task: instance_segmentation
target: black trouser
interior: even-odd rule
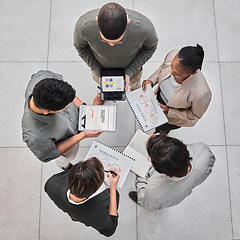
[[[180,128],[181,128],[181,127],[174,125],[168,124],[170,123],[166,123],[164,124],[159,126],[155,129],[155,133],[162,132],[166,133],[167,134],[172,130],[174,130]],[[158,102],[164,105],[167,105],[162,98],[160,94],[160,87],[157,93],[157,98]]]

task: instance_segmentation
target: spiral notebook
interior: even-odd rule
[[[79,123],[78,128],[80,131],[89,130],[94,130],[111,131],[115,131],[116,129],[116,106],[110,105],[80,105],[79,112]]]
[[[106,170],[115,169],[119,174],[120,176],[119,181],[117,186],[121,189],[123,185],[134,162],[134,160],[121,152],[118,151],[106,145],[95,140],[92,144],[84,160],[87,160],[88,158],[95,157],[99,159],[102,163],[105,171]],[[105,172],[105,181],[108,182],[107,174]]]
[[[168,121],[160,106],[159,106],[153,91],[153,90],[149,83],[145,92],[140,88],[131,92],[127,92],[126,97],[131,109],[135,116],[142,130],[145,132],[157,127],[167,122]]]
[[[132,172],[141,177],[144,178],[149,169],[151,165],[151,161],[150,160],[147,152],[146,145],[149,135],[145,133],[138,129],[137,131],[129,143],[126,147],[123,153],[128,156],[134,159],[135,160],[133,165],[131,169]]]

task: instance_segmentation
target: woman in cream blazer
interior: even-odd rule
[[[168,119],[168,123],[161,126],[156,129],[156,132],[163,131],[167,133],[171,130],[181,127],[191,127],[195,125],[197,121],[201,118],[207,109],[211,100],[212,94],[204,77],[200,70],[204,56],[203,48],[198,43],[196,47],[189,46],[183,48],[179,51],[176,49],[171,51],[167,54],[163,63],[149,78],[148,80],[144,80],[142,86],[144,91],[146,89],[146,85],[150,83],[152,87],[157,84],[155,92],[157,94],[157,98],[161,107]]]

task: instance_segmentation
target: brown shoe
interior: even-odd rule
[[[104,101],[100,99],[100,94],[101,93],[97,94],[98,95],[94,98],[93,105],[103,105],[104,103]]]
[[[130,192],[129,193],[129,197],[136,203],[138,203],[137,192],[136,191],[132,191]]]

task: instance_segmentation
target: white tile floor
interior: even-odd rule
[[[211,105],[201,121],[193,128],[183,128],[171,133],[172,136],[179,138],[188,143],[202,141],[209,144],[217,159],[212,175],[178,206],[158,211],[150,211],[134,204],[128,197],[128,192],[134,189],[134,175],[130,173],[124,186],[120,191],[119,225],[115,234],[111,239],[148,240],[235,240],[240,239],[240,207],[239,203],[240,193],[240,162],[238,158],[240,154],[239,108],[240,96],[240,80],[238,72],[240,68],[240,24],[239,20],[240,10],[240,0],[203,0],[199,1],[185,0],[130,0],[132,1],[120,0],[122,6],[136,10],[149,17],[155,25],[159,38],[158,49],[152,58],[144,67],[144,80],[159,66],[165,55],[171,49],[198,43],[205,47],[205,59],[203,70],[213,94]],[[0,237],[5,240],[46,240],[105,239],[94,230],[73,222],[50,201],[43,190],[44,183],[53,174],[60,170],[53,161],[44,165],[33,156],[21,139],[21,119],[23,111],[24,91],[32,73],[42,69],[48,69],[60,73],[76,88],[78,96],[86,102],[91,103],[96,92],[96,84],[91,78],[90,70],[78,56],[73,46],[73,29],[78,17],[88,10],[100,7],[108,1],[58,0],[0,0],[0,107],[0,153],[3,171],[0,176]],[[132,114],[125,103],[118,103],[118,120],[119,128],[116,133],[104,133],[100,138],[103,142],[122,150],[137,128]],[[83,140],[77,159],[81,159],[87,152],[92,140]]]

